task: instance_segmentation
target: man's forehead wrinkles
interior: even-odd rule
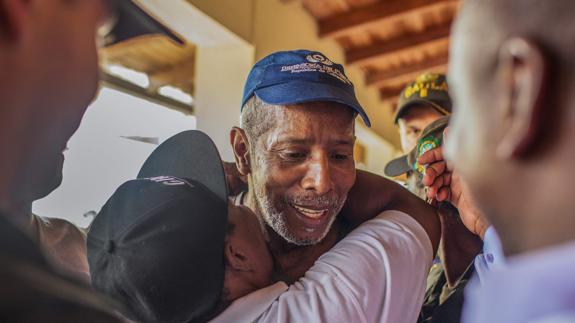
[[[289,137],[280,138],[282,137],[278,138],[276,142],[279,143],[299,144],[304,145],[311,144],[315,141],[311,138],[307,138]]]
[[[274,138],[269,142],[273,145],[280,144],[292,144],[307,145],[318,144],[341,145],[353,145],[356,139],[355,135],[330,136],[327,138],[316,138],[313,136],[303,136],[295,134],[284,134],[282,135],[274,136]]]

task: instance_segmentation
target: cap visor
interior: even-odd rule
[[[117,2],[117,20],[116,24],[111,32],[112,38],[112,43],[110,45],[140,36],[152,34],[162,34],[167,36],[175,42],[179,44],[184,44],[184,40],[173,32],[167,27],[161,23],[150,14],[143,8],[137,4],[132,0],[121,0]]]
[[[351,108],[360,115],[365,124],[369,127],[371,127],[370,121],[367,115],[353,94],[345,91],[337,87],[323,83],[299,81],[292,82],[271,86],[256,90],[255,94],[266,103],[278,105],[295,104],[300,104],[308,102],[323,101],[334,102],[342,104]]]
[[[226,180],[221,158],[214,143],[207,135],[202,132],[194,130],[182,132],[168,139],[157,147],[147,159],[138,174],[138,178],[147,178],[161,176],[171,176],[196,180],[204,185],[219,197],[226,200],[228,196]]]
[[[385,167],[384,172],[386,176],[391,177],[396,177],[408,172],[411,169],[408,163],[408,159],[407,155],[405,155],[398,158],[391,160]]]

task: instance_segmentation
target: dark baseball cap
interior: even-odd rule
[[[171,148],[174,142],[190,144],[177,150],[164,149],[161,144],[150,157],[155,161],[153,171],[161,171],[159,161],[166,162],[166,174],[149,178],[139,178],[123,184],[107,202],[92,224],[88,237],[88,258],[93,287],[124,304],[126,308],[123,312],[129,319],[146,322],[189,322],[204,321],[217,313],[221,302],[225,271],[224,248],[228,222],[228,198],[221,192],[226,192],[224,173],[219,155],[212,141],[204,134],[198,131],[185,131],[165,141]],[[188,159],[186,168],[191,170],[185,178],[172,176],[171,172],[184,170],[176,169],[168,157],[157,158],[165,153],[171,154],[171,159],[178,159],[179,153],[186,150],[195,151],[196,159]],[[205,165],[212,167],[208,176],[193,177]],[[224,185],[213,191],[217,185]],[[147,171],[144,166],[141,173]]]
[[[266,103],[276,105],[299,104],[310,102],[323,101],[340,103],[349,107],[359,114],[367,126],[371,126],[370,120],[355,96],[354,86],[345,74],[343,66],[333,62],[320,52],[306,50],[277,51],[257,62],[252,69],[245,84],[242,105],[242,109],[247,101],[254,95]]]
[[[443,142],[443,133],[449,122],[450,116],[445,116],[433,122],[424,129],[417,143],[416,147],[407,154],[392,160],[387,164],[384,170],[385,175],[391,177],[399,176],[412,170],[418,171],[423,174],[425,170],[424,166],[418,163],[417,159],[426,152],[433,149],[441,146]]]
[[[228,195],[227,186],[224,173],[223,166],[219,153],[211,138],[201,131],[193,130],[189,130],[177,134],[166,140],[153,151],[144,163],[137,176],[139,178],[147,178],[161,176],[171,176],[183,178],[190,178],[202,183],[218,196],[222,199],[227,199]]]
[[[452,108],[452,103],[448,91],[448,84],[445,75],[433,73],[426,73],[417,77],[416,80],[407,85],[403,90],[400,95],[394,119],[394,123],[397,123],[400,118],[406,113],[409,108],[418,105],[426,105],[432,107],[443,115],[447,115],[451,114]]]
[[[121,42],[125,40],[148,34],[161,34],[165,35],[177,43],[184,44],[184,40],[169,28],[163,24],[150,13],[135,0],[107,0],[107,4],[111,15],[112,24],[111,28],[106,37],[106,46]]]

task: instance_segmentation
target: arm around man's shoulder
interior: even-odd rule
[[[86,235],[84,231],[68,221],[63,219],[53,218],[47,218],[34,215],[38,230],[38,242],[48,259],[55,268],[70,276],[90,285],[90,280],[89,269],[87,260]]]
[[[400,185],[390,180],[378,175],[369,172],[357,170],[357,176],[356,181],[349,193],[346,203],[341,211],[340,215],[345,218],[354,225],[358,225],[366,221],[375,217],[382,212],[388,210],[394,210],[401,211],[407,214],[417,221],[425,230],[431,242],[434,253],[437,251],[441,234],[439,218],[436,209]]]
[[[322,255],[305,276],[291,286],[287,292],[283,293],[262,318],[260,322],[333,321],[374,322],[412,322],[416,320],[422,303],[426,276],[432,261],[433,253],[429,238],[423,227],[411,217],[400,211],[385,211],[375,218],[362,224],[326,253]]]

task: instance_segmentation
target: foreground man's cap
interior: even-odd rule
[[[448,85],[445,75],[433,73],[424,73],[416,78],[416,80],[407,85],[403,90],[400,95],[397,108],[394,117],[394,123],[397,123],[400,118],[413,106],[422,105],[430,106],[443,115],[451,115],[452,103],[448,91]]]
[[[417,159],[426,152],[433,149],[441,146],[443,142],[443,132],[447,126],[450,118],[448,117],[443,117],[433,122],[424,129],[419,139],[415,148],[407,154],[392,160],[387,164],[384,170],[385,175],[391,177],[397,177],[411,170],[418,171],[424,175],[425,170],[424,166],[418,163]]]
[[[242,109],[246,102],[254,95],[269,104],[278,105],[298,104],[321,101],[334,102],[348,106],[360,115],[366,125],[371,126],[370,120],[355,96],[354,86],[345,74],[343,66],[333,62],[320,52],[305,50],[275,52],[257,62],[252,69],[246,81],[242,103]]]
[[[106,46],[107,46],[140,36],[151,34],[162,34],[167,36],[178,44],[184,44],[184,40],[173,32],[172,30],[160,22],[155,18],[135,0],[109,0],[110,10],[114,20],[114,25],[106,38]]]
[[[152,155],[157,155],[162,152],[175,153],[160,160],[166,167],[167,175],[133,180],[122,185],[107,202],[92,224],[88,237],[88,258],[93,287],[124,304],[126,308],[122,313],[132,320],[139,322],[188,322],[205,321],[218,312],[222,293],[225,269],[224,248],[228,222],[228,209],[227,198],[218,195],[226,190],[224,173],[219,156],[212,141],[203,133],[196,131],[187,131],[175,136],[181,139],[176,141],[191,144],[178,150],[196,152],[195,159],[188,159],[187,168],[196,170],[188,175],[198,174],[207,165],[212,168],[207,176],[182,178],[170,176],[174,165],[168,159],[179,159],[178,151],[164,150],[161,144]],[[215,192],[209,188],[219,184],[224,185]],[[214,171],[214,165],[219,166],[219,172]],[[162,165],[156,164],[155,170],[159,170]],[[175,140],[167,140],[169,147]]]

